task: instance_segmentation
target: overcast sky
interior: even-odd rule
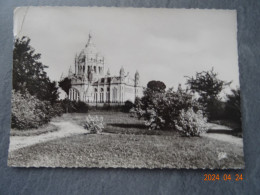
[[[219,73],[219,78],[228,81],[233,81],[231,88],[239,87],[238,70],[237,37],[237,32],[236,11],[232,10],[173,9],[124,8],[70,7],[24,7],[15,9],[14,22],[14,35],[19,37],[28,36],[31,40],[31,45],[35,48],[36,52],[42,54],[41,62],[50,67],[46,70],[51,80],[59,80],[61,73],[67,74],[68,70],[71,65],[74,69],[74,60],[75,54],[80,52],[84,47],[87,42],[90,31],[98,51],[105,56],[105,72],[109,66],[111,75],[118,75],[121,67],[125,67],[125,72],[129,72],[133,77],[136,70],[140,72],[141,82],[145,87],[149,80],[161,80],[169,87],[177,87],[179,83],[184,84],[186,80],[185,76],[192,76],[199,71],[208,70],[214,67],[215,71]]]

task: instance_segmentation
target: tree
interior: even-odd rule
[[[51,82],[45,71],[46,66],[42,64],[39,60],[41,55],[39,53],[35,53],[35,51],[30,45],[30,39],[27,37],[23,37],[20,39],[18,38],[15,40],[13,52],[13,83],[12,104],[12,127],[20,129],[35,128],[49,122],[52,117],[56,116],[61,114],[62,110],[62,106],[56,102],[59,96],[58,89],[56,86],[56,82]]]
[[[59,81],[59,87],[61,87],[63,91],[65,91],[68,96],[69,94],[69,89],[70,89],[72,85],[71,84],[71,79],[70,79],[67,77],[63,79],[64,80]]]
[[[45,97],[46,100],[50,101],[50,102],[52,105],[58,100],[59,96],[59,94],[57,84],[54,80],[53,82],[51,82],[48,84],[47,93]]]
[[[166,85],[161,81],[157,81],[153,80],[148,82],[147,87],[144,91],[144,95],[141,99],[141,101],[143,105],[143,107],[147,107],[154,104],[154,99],[159,96],[160,96],[165,93],[165,91]]]
[[[26,89],[31,95],[35,95],[38,99],[42,100],[46,100],[46,94],[48,97],[49,88],[51,84],[50,80],[46,73],[44,69],[48,67],[42,64],[39,60],[40,60],[41,54],[35,52],[34,48],[30,46],[30,39],[27,37],[23,37],[20,39],[18,38],[15,40],[13,52],[13,89],[17,91],[25,92]]]
[[[210,71],[207,71],[197,72],[195,78],[193,77],[188,77],[186,85],[187,84],[192,92],[198,92],[204,102],[207,102],[208,99],[214,98],[218,98],[218,96],[223,89],[231,84],[231,82],[226,82],[219,79],[217,78],[218,74],[214,72],[214,71],[213,67]]]
[[[71,79],[70,79],[67,77],[63,79],[64,80],[59,81],[59,87],[61,87],[63,91],[65,91],[67,95],[67,96],[64,102],[66,113],[70,112],[69,111],[69,108],[72,107],[73,107],[73,105],[69,99],[68,101],[69,89],[70,89],[72,85],[71,84]]]
[[[193,92],[197,92],[200,96],[198,100],[207,108],[207,113],[212,116],[215,109],[217,105],[220,105],[220,100],[219,95],[223,89],[231,84],[231,82],[227,82],[223,81],[218,78],[218,74],[214,72],[214,71],[213,67],[211,70],[207,71],[197,72],[195,77],[186,77],[188,78],[186,83],[189,87],[189,89]]]
[[[232,94],[227,95],[227,99],[228,99],[226,103],[226,115],[227,117],[235,122],[237,122],[240,126],[241,124],[241,107],[240,102],[241,104],[240,93],[240,89],[232,89]]]
[[[161,92],[165,92],[166,86],[162,81],[158,81],[152,80],[153,81],[149,81],[147,85],[147,88],[151,89],[152,91]]]
[[[144,118],[146,122],[145,124],[151,129],[175,129],[176,122],[182,110],[186,111],[191,107],[196,114],[200,109],[200,111],[204,110],[203,106],[192,96],[191,92],[184,90],[179,86],[176,92],[171,88],[164,93],[160,92],[149,93],[145,92],[141,100],[136,99],[135,104],[135,114],[139,119]],[[151,91],[149,88],[146,90]]]

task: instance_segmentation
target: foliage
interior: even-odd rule
[[[231,84],[231,82],[227,82],[223,81],[218,78],[218,74],[214,72],[214,71],[213,67],[211,70],[207,71],[197,72],[195,77],[188,77],[186,85],[187,84],[192,92],[197,92],[200,96],[198,100],[206,107],[208,116],[211,118],[214,115],[215,109],[219,109],[218,108],[219,95],[223,89]]]
[[[89,114],[86,118],[86,120],[84,124],[84,128],[90,131],[90,133],[101,133],[103,128],[104,128],[103,121],[103,117],[101,117],[103,116],[99,117],[97,115],[94,117],[93,117],[90,115]]]
[[[207,100],[213,97],[217,98],[220,93],[226,86],[230,85],[231,82],[226,82],[219,79],[217,78],[218,74],[214,72],[214,71],[213,67],[210,71],[207,71],[197,72],[195,78],[193,77],[188,77],[187,81],[187,85],[189,86],[191,91],[196,92],[198,92],[203,102],[207,102]]]
[[[176,118],[178,118],[180,114],[181,110],[187,110],[192,107],[196,111],[200,110],[204,110],[203,106],[199,102],[193,98],[192,94],[184,90],[183,90],[180,85],[177,91],[174,92],[172,88],[163,93],[164,92],[153,91],[147,88],[144,93],[144,97],[136,100],[135,105],[135,115],[139,118],[144,118],[146,122],[145,124],[151,129],[164,129],[168,128],[173,129],[175,128]]]
[[[50,82],[47,86],[47,92],[45,96],[46,97],[45,99],[51,102],[52,105],[54,105],[57,101],[59,97],[59,94],[57,84],[54,80],[53,82]]]
[[[76,107],[75,112],[80,113],[87,113],[89,111],[89,107],[88,104],[84,103],[86,102],[79,101],[75,101],[77,102],[73,102],[75,106],[74,105],[75,109]]]
[[[12,128],[16,128],[21,130],[25,129],[36,128],[50,121],[51,118],[58,115],[61,115],[62,111],[61,106],[57,104],[58,96],[59,98],[58,87],[56,86],[56,82],[51,82],[45,71],[46,66],[39,61],[41,56],[39,53],[35,53],[34,48],[30,46],[30,39],[27,37],[23,37],[20,39],[18,38],[15,40],[13,52],[13,80],[12,103]]]
[[[207,130],[207,118],[204,117],[202,111],[200,111],[194,112],[192,108],[189,108],[186,112],[183,108],[183,110],[181,110],[178,120],[175,121],[175,125],[176,129],[180,131],[183,135],[188,136],[199,136],[202,134],[200,133],[205,133]]]
[[[16,128],[22,130],[32,128],[36,128],[50,121],[52,114],[55,115],[53,112],[54,111],[49,101],[42,101],[37,98],[37,97],[33,96],[27,91],[23,92],[25,93],[21,93],[18,91],[14,91],[13,89],[12,94],[12,120],[11,124],[12,128]]]
[[[165,91],[166,87],[166,85],[161,81],[157,81],[153,80],[149,82],[148,81],[147,88],[148,88],[152,90],[152,91],[163,92]]]
[[[65,99],[61,101],[62,107],[64,112],[75,113],[73,112],[78,113],[87,113],[89,110],[89,105],[84,102],[80,101],[72,101],[68,99]]]
[[[15,40],[13,52],[13,89],[22,93],[23,93],[27,90],[30,94],[36,97],[41,100],[46,100],[51,102],[55,102],[58,98],[58,93],[54,83],[51,82],[45,71],[46,65],[43,65],[40,61],[41,54],[35,52],[34,48],[30,47],[30,39],[27,37],[23,37],[20,39],[18,38]]]
[[[65,111],[62,105],[62,102],[58,101],[59,102],[55,102],[52,106],[52,108],[49,112],[49,114],[51,117],[60,116],[65,112]]]
[[[228,95],[227,96],[228,99],[226,103],[226,110],[225,108],[226,115],[228,118],[241,125],[241,104],[240,93],[240,89],[235,89],[237,90],[232,89],[232,94]]]
[[[126,112],[127,113],[134,107],[134,103],[128,100],[127,100],[122,107],[122,112]]]
[[[51,118],[58,115],[61,115],[62,111],[63,111],[61,105],[57,103],[58,97],[59,99],[58,87],[56,86],[56,82],[51,82],[45,71],[46,66],[39,61],[41,56],[39,53],[35,53],[35,49],[30,46],[30,39],[27,37],[23,37],[20,39],[18,38],[15,40],[13,52],[13,80],[12,103],[12,128],[16,128],[21,130],[25,129],[36,128],[50,121]]]
[[[221,120],[226,118],[225,109],[226,103],[218,99],[212,98],[214,99],[210,99],[212,100],[208,102],[207,106],[207,110],[208,116],[210,120]]]
[[[69,94],[69,89],[70,89],[72,85],[71,84],[71,79],[70,79],[67,77],[63,79],[64,80],[59,81],[59,87],[61,87],[63,91],[65,91],[68,96]]]

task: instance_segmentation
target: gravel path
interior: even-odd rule
[[[228,132],[228,131],[232,131],[232,129],[228,127],[222,125],[212,124],[214,123],[209,123],[209,129],[212,130],[216,130],[216,133],[207,133],[202,135],[202,136],[211,138],[217,140],[230,143],[235,144],[239,146],[243,147],[243,139],[238,137],[236,137],[232,135],[225,134],[221,134],[217,133],[217,130],[222,131],[224,130]]]
[[[207,137],[217,140],[230,143],[235,144],[242,147],[243,146],[243,142],[242,138],[237,137],[230,135],[223,134],[211,133],[207,133],[202,136]]]
[[[10,139],[9,152],[13,151],[17,149],[29,146],[43,142],[56,139],[67,137],[74,135],[83,134],[87,132],[84,128],[72,123],[68,121],[63,121],[61,122],[51,122],[51,123],[59,128],[59,130],[54,132],[43,134],[35,136],[10,136]]]

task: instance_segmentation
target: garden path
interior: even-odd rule
[[[214,139],[221,141],[226,142],[233,144],[235,144],[242,147],[243,145],[243,139],[232,135],[226,134],[222,131],[227,131],[227,133],[230,131],[232,131],[232,129],[226,126],[216,124],[212,123],[210,123],[209,122],[208,127],[211,130],[215,130],[215,133],[207,133],[202,135],[202,136]],[[219,132],[218,131],[221,132],[223,133],[217,133]]]
[[[17,149],[25,147],[44,142],[51,140],[67,137],[74,135],[83,134],[87,132],[84,128],[72,123],[73,122],[67,121],[62,121],[58,122],[52,122],[50,123],[58,127],[60,129],[57,131],[48,133],[34,136],[10,136],[10,139],[9,152],[13,151]]]

